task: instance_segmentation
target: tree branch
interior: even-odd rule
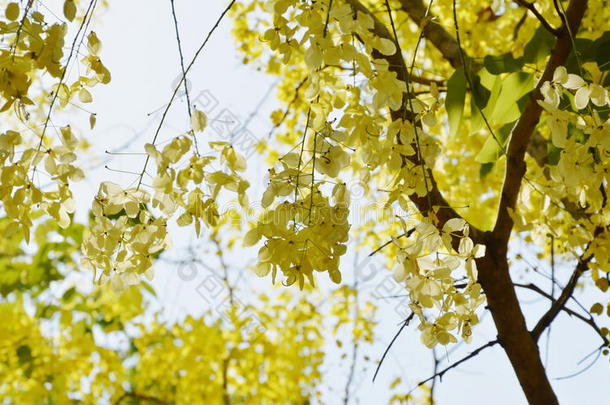
[[[129,398],[134,399],[140,401],[146,401],[162,405],[168,404],[168,402],[166,402],[155,397],[145,395],[141,395],[133,392],[126,392],[120,396],[115,402],[114,404],[116,405],[120,405],[125,399]]]
[[[424,35],[436,48],[447,61],[455,68],[462,66],[458,42],[444,27],[434,21],[433,15],[428,17],[429,22],[424,18],[426,10],[424,3],[420,0],[400,0],[401,6],[401,10],[407,13],[413,21],[419,25],[426,24],[424,31]],[[527,146],[527,153],[534,158],[540,167],[544,167],[547,162],[547,142],[539,133],[534,133],[530,141]],[[583,211],[577,205],[566,200],[562,200],[565,208],[575,219],[584,218]],[[470,66],[470,68],[474,73],[482,67],[475,62],[464,51],[464,58]],[[538,12],[533,3],[528,3],[524,0],[514,0],[530,10],[535,9],[531,12],[535,14]],[[559,35],[560,29],[550,28],[553,35]]]
[[[413,312],[403,321],[401,326],[390,342],[386,348],[374,373],[372,381],[375,382],[375,380],[382,364],[390,350],[392,346],[405,327],[409,325],[410,322],[413,318],[415,314]]]
[[[391,239],[383,244],[379,247],[377,248],[368,255],[370,257],[382,250],[387,246],[391,244],[394,240],[395,239],[399,239],[406,236],[407,238],[411,236],[411,234],[415,231],[415,227],[408,230],[408,231],[397,236],[393,239]]]
[[[352,384],[357,364],[359,348],[359,341],[354,339],[348,376],[344,390],[344,405],[348,405],[350,398],[350,388]],[[359,292],[358,286],[359,282],[358,271],[358,254],[356,254],[353,261],[354,277],[353,289],[354,291],[354,318],[353,331],[355,331],[357,326],[359,315],[360,317]]]
[[[549,32],[555,36],[559,36],[561,33],[561,29],[554,28],[550,24],[544,17],[536,8],[534,4],[529,2],[525,0],[513,0],[518,4],[523,7],[529,10],[539,21],[544,28]]]
[[[484,350],[495,345],[500,342],[497,340],[493,340],[478,348],[466,356],[448,366],[447,367],[424,380],[420,381],[417,385],[416,388],[423,385],[428,382],[438,377],[439,377],[441,380],[445,373],[454,368],[476,356]]]
[[[592,317],[587,318],[587,317],[569,308],[564,305],[561,310],[565,312],[569,315],[574,317],[589,325],[600,337],[603,340],[604,346],[610,345],[610,342],[606,336],[601,330],[595,321]],[[514,286],[521,288],[526,289],[533,291],[546,298],[550,300],[553,304],[557,302],[551,295],[546,292],[536,285],[531,283],[527,284],[514,283]]]
[[[487,235],[487,255],[477,261],[479,272],[479,280],[486,295],[488,304],[498,331],[498,338],[504,348],[522,387],[525,395],[530,405],[557,405],[558,401],[546,374],[534,336],[529,332],[510,276],[507,258],[508,242],[514,223],[510,213],[515,209],[518,194],[526,169],[524,157],[527,146],[540,117],[542,109],[537,102],[541,95],[540,88],[543,82],[551,79],[555,69],[566,61],[571,49],[571,41],[568,31],[577,32],[587,7],[587,0],[571,0],[568,7],[567,20],[572,30],[562,30],[562,34],[557,39],[544,72],[534,91],[530,92],[530,97],[520,118],[513,129],[507,151],[506,173],[502,190],[496,223],[492,232]]]
[[[545,81],[550,81],[556,68],[564,64],[571,50],[572,45],[569,32],[577,32],[587,7],[587,0],[570,0],[567,12],[567,19],[570,29],[562,29],[543,74],[536,87],[531,93],[522,115],[513,129],[507,151],[506,172],[499,205],[497,219],[493,231],[494,236],[503,241],[507,241],[513,228],[514,223],[511,213],[515,207],[521,184],[526,171],[524,156],[532,134],[540,118],[542,108],[537,102],[541,97],[540,88]]]
[[[228,368],[231,357],[230,356],[223,360],[222,377],[223,399],[223,405],[230,405],[230,399],[228,387]]]
[[[581,275],[588,269],[588,265],[593,256],[587,253],[589,247],[587,246],[568,282],[557,299],[550,308],[539,320],[531,332],[534,341],[537,341],[546,328],[551,324],[557,315],[563,308],[572,295]],[[602,233],[603,228],[597,227],[594,233],[594,239]]]
[[[436,214],[437,221],[436,226],[440,228],[451,218],[462,218],[448,203],[440,191],[430,168],[425,168],[428,184],[428,194],[422,197],[416,194],[409,195],[409,198],[423,215],[427,215],[431,212],[433,207],[438,207]],[[391,40],[396,46],[397,50],[394,54],[389,56],[383,55],[377,51],[373,51],[373,58],[385,60],[389,65],[388,69],[397,74],[397,78],[403,82],[407,83],[409,76],[409,72],[395,37],[390,32],[386,26],[379,20],[380,19],[358,0],[346,0],[356,12],[360,12],[366,14],[372,18],[374,22],[373,32],[379,37]],[[391,111],[391,116],[393,120],[413,119],[412,115],[404,112],[408,112],[409,98],[408,94],[404,94],[401,108],[395,111]],[[470,224],[470,237],[476,243],[482,242],[483,238],[483,232]],[[405,158],[415,165],[418,166],[423,164],[416,154]],[[449,53],[451,47],[445,47]],[[438,29],[432,29],[433,33]],[[457,56],[459,60],[459,53]]]
[[[439,51],[446,60],[455,68],[462,66],[460,54],[459,46],[456,40],[451,34],[446,31],[444,27],[437,23],[429,13],[426,17],[427,8],[421,0],[400,0],[401,9],[408,14],[415,23],[423,29],[423,34]]]

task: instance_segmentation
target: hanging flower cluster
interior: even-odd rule
[[[196,233],[200,234],[202,225],[212,227],[216,225],[219,216],[217,201],[222,188],[235,193],[243,207],[248,204],[245,192],[250,184],[239,176],[246,168],[245,160],[229,143],[213,142],[209,145],[220,156],[201,156],[193,148],[195,131],[202,132],[205,128],[206,116],[196,109],[192,123],[193,129],[189,134],[174,137],[161,150],[152,144],[145,144],[147,158],[156,162],[156,173],[152,181],[153,194],[142,189],[142,176],[137,187],[126,189],[109,182],[102,183],[92,206],[92,225],[82,247],[83,255],[82,264],[89,268],[101,270],[100,283],[109,280],[114,288],[119,291],[140,281],[141,274],[152,279],[154,259],[169,246],[169,238],[167,230],[168,221],[175,216],[177,224],[182,227],[194,225]],[[226,170],[215,170],[209,165],[218,159]]]
[[[568,198],[591,213],[599,212],[606,203],[604,187],[608,180],[610,157],[610,120],[602,120],[597,109],[609,105],[610,101],[607,89],[596,83],[589,83],[576,74],[568,74],[565,67],[557,67],[551,82],[545,82],[541,88],[544,99],[538,102],[548,114],[547,120],[551,141],[554,147],[560,150],[558,161],[551,168],[551,176]],[[573,111],[561,104],[564,97],[569,97],[573,102]]]
[[[476,311],[485,300],[477,280],[478,274],[475,260],[485,255],[485,246],[475,245],[469,237],[469,227],[463,219],[451,219],[445,223],[441,231],[431,223],[421,222],[409,234],[409,242],[402,246],[397,239],[393,242],[398,246],[398,263],[394,270],[394,278],[397,282],[404,283],[411,299],[410,308],[419,317],[422,342],[428,347],[432,347],[439,343],[444,345],[458,341],[452,333],[455,329],[467,342],[471,339],[471,328],[479,322]],[[457,252],[453,246],[453,238],[459,238]],[[427,310],[433,310],[434,316],[430,316]]]
[[[408,196],[426,197],[431,188],[425,172],[434,166],[440,149],[427,129],[439,124],[435,117],[441,106],[437,83],[430,84],[428,98],[420,99],[411,94],[403,77],[398,77],[408,68],[389,64],[387,57],[397,54],[397,45],[374,14],[367,13],[354,2],[300,2],[281,0],[264,5],[256,2],[271,19],[262,39],[271,51],[267,65],[271,72],[278,74],[274,66],[281,64],[296,67],[279,71],[293,82],[297,71],[304,77],[296,93],[286,95],[288,107],[286,114],[273,114],[276,123],[285,123],[288,132],[277,138],[293,146],[289,152],[277,158],[277,165],[270,170],[268,186],[262,197],[262,205],[266,211],[244,238],[246,246],[262,241],[255,270],[260,277],[271,274],[273,281],[281,271],[284,284],[304,286],[306,281],[314,285],[314,272],[326,272],[335,283],[341,280],[339,259],[345,253],[351,225],[348,221],[350,194],[345,182],[346,174],[362,179],[367,193],[379,199],[379,192],[368,187],[373,177],[385,194],[382,198],[386,207],[398,206],[409,213],[413,208]],[[484,246],[474,244],[468,236],[468,226],[463,219],[449,220],[441,230],[431,219],[418,216],[410,219],[415,229],[405,247],[397,240],[394,251],[399,251],[395,278],[408,290],[412,309],[420,317],[423,341],[429,346],[455,341],[455,330],[468,340],[473,326],[478,322],[476,311],[484,300],[477,279],[475,259],[484,256]],[[289,119],[290,109],[307,112],[307,121],[303,131],[297,117]],[[236,36],[248,37],[248,27],[241,20],[236,27]],[[459,247],[454,250],[452,239],[460,238]],[[246,9],[251,13],[257,7],[249,5]]]
[[[70,224],[74,203],[70,183],[84,178],[83,171],[76,166],[77,152],[82,146],[70,126],[65,126],[51,136],[51,114],[55,108],[64,108],[76,97],[82,103],[92,102],[92,98],[87,88],[110,81],[110,75],[98,56],[102,44],[93,32],[79,31],[80,39],[85,42],[87,50],[79,53],[85,55],[81,61],[85,67],[83,74],[70,84],[66,71],[80,50],[75,49],[64,59],[65,40],[68,30],[66,24],[48,23],[42,13],[31,10],[31,2],[21,5],[15,2],[9,2],[4,12],[7,21],[0,24],[0,33],[8,47],[0,50],[0,112],[4,113],[3,121],[8,129],[0,135],[0,171],[1,175],[0,196],[1,205],[13,221],[9,232],[21,231],[28,242],[32,225],[32,213],[40,209],[53,218],[64,228]],[[47,92],[32,84],[41,82],[46,76],[58,81]]]

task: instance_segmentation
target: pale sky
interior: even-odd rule
[[[112,83],[93,89],[94,103],[87,107],[98,114],[97,127],[90,135],[98,159],[104,159],[103,151],[116,149],[131,141],[122,151],[141,152],[145,143],[150,142],[159,119],[159,114],[147,115],[165,105],[171,94],[173,82],[180,71],[169,0],[111,0],[109,9],[99,14],[94,29],[103,43],[102,59],[112,74]],[[257,137],[265,137],[272,126],[268,117],[276,104],[273,95],[264,99],[276,79],[254,71],[241,63],[230,33],[231,20],[226,20],[221,25],[190,74],[192,99],[202,95],[197,103],[203,104],[206,96],[213,95],[219,102],[210,117],[226,108],[244,123],[262,101],[257,113],[251,117],[247,128]],[[565,380],[556,379],[576,372],[586,365],[576,363],[599,345],[599,341],[585,325],[561,314],[551,331],[548,368],[550,377],[562,404],[603,404],[610,398],[608,358],[602,358],[584,374]],[[437,383],[436,395],[439,405],[486,404],[505,405],[524,404],[525,400],[506,356],[498,346],[485,351],[475,359],[447,373],[441,383]],[[389,382],[399,375],[405,383],[401,387],[413,388],[417,382],[432,374],[432,355],[419,343],[419,335],[414,323],[403,331],[383,365],[376,383],[371,383],[373,368],[358,375],[352,388],[358,392],[350,404],[386,404]],[[159,264],[154,285],[158,288],[162,307],[170,320],[188,314],[198,315],[211,304],[196,291],[207,272],[200,267],[192,278],[182,270],[182,279],[175,266]],[[228,2],[224,0],[175,0],[185,56],[189,60]],[[379,324],[376,328],[377,344],[360,352],[378,360],[397,329],[402,316],[394,310],[400,300],[377,300]],[[90,178],[76,187],[80,211],[83,215],[100,181],[110,180],[126,186],[134,179],[129,175],[109,171],[99,166]],[[490,317],[486,316],[483,323],[474,330],[474,344],[461,346],[455,351],[438,347],[437,352],[453,362],[496,336]],[[343,404],[342,394],[348,369],[336,366],[345,363],[329,362],[324,404]],[[175,103],[160,141],[185,130],[188,124],[184,99]],[[391,273],[374,261],[378,271],[369,279],[361,279],[363,296],[398,294],[382,294]],[[248,160],[252,182],[251,198],[262,195],[265,166],[254,157]],[[137,156],[115,156],[106,164],[117,170],[138,171],[143,160]],[[527,294],[528,321],[533,322],[548,306],[548,302]],[[249,249],[229,258],[230,264],[237,271],[255,260],[256,251]],[[271,290],[271,279],[259,280],[246,270],[240,285],[266,291]],[[347,255],[341,264],[345,280],[351,283],[354,255]],[[186,246],[191,238],[183,233],[173,239],[177,248]],[[218,266],[212,255],[202,254],[212,267]],[[203,242],[202,250],[211,249]],[[561,272],[564,280],[568,270]],[[546,334],[540,340],[546,342]]]

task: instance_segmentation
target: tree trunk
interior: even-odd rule
[[[487,270],[479,272],[479,280],[485,292],[490,310],[498,332],[498,339],[505,351],[510,361],[525,395],[530,405],[559,405],[558,400],[551,386],[542,363],[538,347],[528,330],[510,277],[505,246],[497,246],[493,241],[489,241],[487,247],[487,255],[481,261],[480,266]]]

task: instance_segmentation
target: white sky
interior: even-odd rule
[[[160,116],[148,114],[161,108],[169,99],[172,83],[180,71],[169,0],[111,0],[109,10],[99,14],[94,28],[103,43],[102,59],[112,73],[112,83],[93,89],[94,103],[86,107],[98,113],[98,124],[91,137],[97,156],[104,158],[102,151],[116,149],[133,137],[133,143],[123,151],[141,152],[144,143],[151,141]],[[192,99],[206,89],[219,100],[217,111],[227,108],[244,121],[264,98],[275,80],[242,65],[229,31],[231,22],[226,19],[215,34],[189,76],[192,83]],[[577,366],[578,361],[598,346],[599,341],[585,325],[562,314],[553,326],[548,367],[550,377],[562,404],[602,404],[610,398],[608,358],[601,358],[591,369],[579,376],[564,380],[554,379],[577,372],[588,362]],[[483,352],[475,359],[445,375],[442,384],[437,384],[437,400],[440,405],[483,404],[509,405],[526,403],[504,352],[496,346]],[[432,373],[432,356],[419,342],[419,333],[412,324],[399,337],[381,369],[377,382],[372,384],[372,369],[356,377],[352,390],[357,389],[356,399],[349,403],[382,404],[388,396],[388,383],[400,375],[410,388]],[[206,274],[202,268],[194,280],[186,281],[180,278],[175,267],[159,265],[155,285],[159,290],[162,305],[171,320],[183,315],[201,313],[209,305],[196,291]],[[185,58],[189,60],[228,2],[224,0],[176,0]],[[362,353],[378,360],[397,329],[401,318],[394,309],[398,300],[376,300],[380,306],[377,344],[373,347],[364,348]],[[110,180],[127,186],[135,177],[98,168],[90,178],[76,189],[82,216],[101,180]],[[341,403],[347,370],[337,366],[346,363],[329,364],[330,371],[325,404]],[[173,108],[160,141],[187,129],[185,100],[178,100]],[[483,325],[475,329],[475,344],[464,346],[449,354],[450,361],[455,361],[481,344],[493,339],[495,332],[487,315]],[[271,126],[268,116],[276,103],[271,95],[253,118],[247,128],[259,137],[265,137]],[[143,158],[136,156],[115,156],[108,164],[113,169],[139,171]],[[249,160],[253,196],[260,195],[265,182],[260,174],[265,172],[264,166],[254,158]],[[380,292],[389,273],[378,265],[380,269],[372,279],[361,283],[365,295]],[[237,250],[235,256],[229,258],[230,264],[237,271],[255,259],[255,250]],[[269,279],[260,280],[246,271],[242,285],[268,291],[272,288]],[[528,295],[531,322],[549,306],[547,302]],[[343,277],[349,282],[354,256],[347,256],[343,262]],[[175,245],[182,246],[189,244],[189,236],[174,236]],[[213,256],[204,253],[203,257],[216,267]],[[445,349],[438,347],[438,354],[444,353]]]

